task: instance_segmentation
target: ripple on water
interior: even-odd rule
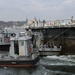
[[[27,68],[8,68],[8,67],[0,68],[0,75],[75,75],[75,72],[73,72],[75,70],[75,67],[71,65],[70,66],[60,66],[59,63],[62,63],[62,64],[73,64],[73,61],[67,61],[68,59],[72,59],[73,58],[74,61],[75,61],[74,58],[75,56],[69,56],[65,58],[65,56],[60,56],[58,57],[58,56],[55,56],[53,57],[51,56],[51,57],[45,57],[45,58],[41,58],[38,65],[36,68],[27,69]],[[63,59],[67,59],[67,60],[63,60]],[[55,64],[58,63],[58,65]],[[60,58],[62,58],[60,59]],[[59,62],[59,63],[58,62]],[[63,62],[64,62],[64,63]],[[59,65],[59,66],[58,65]],[[72,66],[72,67],[71,66]],[[67,71],[68,70],[68,71]]]

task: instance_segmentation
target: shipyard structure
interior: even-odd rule
[[[62,48],[61,54],[75,54],[75,19],[74,21],[72,17],[71,19],[59,20],[50,21],[48,22],[44,20],[42,22],[35,20],[37,19],[29,21],[27,24],[28,25],[23,25],[23,27],[25,27],[27,29],[31,29],[33,33],[34,32],[39,32],[40,34],[40,31],[43,35],[43,39],[40,41],[44,43],[42,44],[48,44],[49,42],[53,42],[57,47],[61,46]]]

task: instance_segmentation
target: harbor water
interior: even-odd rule
[[[40,58],[39,62],[38,62],[36,67],[34,68],[17,68],[3,67],[0,68],[0,75],[75,75],[75,55],[70,55],[66,56],[62,55],[63,56],[48,56]]]

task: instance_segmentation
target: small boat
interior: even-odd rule
[[[53,44],[55,43],[49,43],[45,45],[41,45],[40,49],[39,47],[39,52],[40,56],[45,56],[56,55],[60,55],[61,51],[61,45],[58,49],[58,47]]]
[[[0,51],[9,51],[10,43],[10,37],[8,36],[9,34],[3,32],[1,33],[0,34]]]
[[[60,47],[57,47],[55,44],[54,46],[54,42],[47,42],[45,45],[43,41],[44,41],[43,34],[44,33],[39,32],[41,33],[37,32],[34,32],[33,35],[34,35],[33,40],[33,46],[37,47],[39,51],[39,55],[41,56],[45,56],[56,55],[60,55],[62,47],[61,49],[61,45]]]
[[[39,59],[39,54],[37,49],[35,48],[34,50],[31,42],[31,37],[30,37],[26,35],[23,34],[25,33],[20,33],[19,36],[17,34],[15,37],[11,37],[10,40],[10,49],[8,53],[9,54],[0,54],[0,67],[34,67],[37,63],[37,62]]]

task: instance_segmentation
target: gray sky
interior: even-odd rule
[[[49,20],[60,19],[64,19],[71,18],[71,16],[74,16],[75,18],[75,0],[0,0],[0,20],[7,21],[22,21],[23,19],[23,22],[26,18],[33,19],[35,17],[38,19],[44,20],[42,19]]]

